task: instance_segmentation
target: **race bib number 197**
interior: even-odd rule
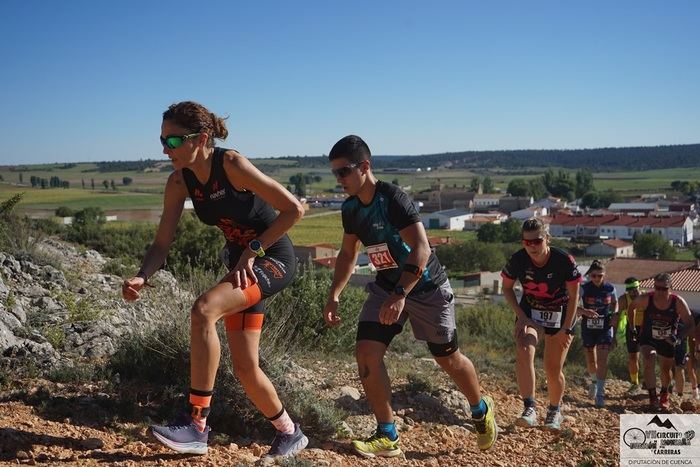
[[[557,328],[561,327],[562,311],[554,311],[531,309],[531,316],[534,321],[544,327],[551,328]]]
[[[367,246],[366,251],[370,260],[376,269],[379,270],[389,269],[398,267],[390,252],[386,243]]]

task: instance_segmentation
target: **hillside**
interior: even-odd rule
[[[216,406],[209,454],[204,457],[181,456],[155,443],[146,430],[149,424],[162,422],[183,401],[176,395],[186,383],[187,357],[179,345],[187,334],[188,309],[193,296],[168,273],[160,271],[152,280],[155,285],[140,302],[126,303],[119,297],[120,278],[102,271],[107,259],[96,252],[49,239],[41,242],[34,257],[0,254],[0,462],[34,465],[231,465],[260,463],[270,438],[269,424],[250,415],[251,407],[234,387],[223,355]],[[496,353],[497,341],[488,349],[465,336],[462,350],[476,362],[484,392],[494,395],[497,405],[497,422],[503,428],[496,446],[486,453],[478,450],[465,398],[405,332],[395,342],[387,360],[394,388],[394,408],[406,458],[382,462],[386,465],[436,466],[441,465],[618,465],[618,414],[645,412],[644,396],[626,397],[628,383],[612,379],[608,385],[608,408],[596,410],[588,399],[578,377],[569,372],[569,386],[563,408],[566,419],[562,433],[517,428],[512,424],[522,409],[512,375],[512,355]],[[369,435],[374,422],[363,394],[348,345],[335,352],[308,351],[291,353],[296,343],[268,321],[260,351],[294,417],[300,420],[311,441],[294,465],[378,465],[351,453],[350,438]],[[164,327],[159,343],[151,339],[146,347],[133,344],[150,329],[178,322],[180,327]],[[334,339],[353,338],[354,321],[348,310],[342,311],[347,324]],[[545,390],[543,372],[538,368],[539,395]],[[326,293],[327,281],[308,297]],[[283,316],[286,329],[299,324]],[[362,301],[363,291],[346,291]],[[293,313],[310,308],[294,304]],[[98,371],[100,362],[110,361],[114,362]],[[681,413],[677,400],[671,411]],[[308,290],[314,284],[301,282]],[[510,326],[509,314],[502,320]]]

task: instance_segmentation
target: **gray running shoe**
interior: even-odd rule
[[[307,446],[308,442],[308,438],[303,433],[298,423],[295,423],[295,431],[291,434],[287,434],[277,431],[270,449],[266,455],[265,458],[284,457],[290,457],[295,455]]]
[[[563,421],[563,416],[559,410],[548,410],[545,421],[544,428],[551,431],[561,431],[561,424]]]
[[[588,386],[588,395],[590,399],[594,399],[596,395],[597,389],[597,387],[596,382],[590,382]]]
[[[207,443],[210,430],[209,426],[206,427],[204,432],[200,432],[196,426],[189,417],[177,421],[170,425],[165,426],[151,425],[151,432],[156,439],[166,446],[180,453],[201,454],[206,454],[208,449]]]
[[[537,415],[535,407],[526,407],[519,418],[515,422],[516,426],[524,427],[528,428],[533,427],[537,425]]]

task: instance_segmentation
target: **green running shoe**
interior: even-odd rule
[[[393,441],[389,437],[384,434],[380,434],[375,431],[370,437],[364,440],[356,440],[352,441],[355,452],[362,456],[367,458],[382,457],[393,457],[400,456],[402,452],[399,446],[399,438]]]
[[[487,450],[492,447],[496,440],[498,435],[498,427],[495,420],[495,404],[493,400],[490,396],[484,396],[483,399],[487,407],[487,412],[481,419],[473,419],[474,424],[477,434],[477,443],[480,450]]]

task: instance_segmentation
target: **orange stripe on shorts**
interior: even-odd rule
[[[254,330],[258,331],[262,329],[264,318],[264,313],[251,313],[239,312],[241,313],[236,313],[225,318],[224,323],[227,331],[235,331]]]

